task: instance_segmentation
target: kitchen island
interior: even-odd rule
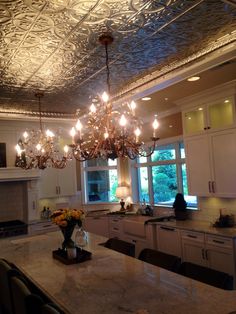
[[[184,277],[111,250],[99,245],[107,239],[90,233],[88,237],[88,244],[85,249],[92,252],[92,259],[81,264],[65,265],[52,258],[52,251],[61,246],[62,236],[59,231],[36,236],[4,239],[0,240],[0,257],[5,258],[14,263],[47,294],[68,313],[77,314],[118,314],[125,313],[148,314],[166,313],[171,314],[187,314],[212,313],[227,314],[236,311],[236,291],[224,291]]]

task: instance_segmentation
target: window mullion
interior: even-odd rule
[[[149,195],[149,200],[150,204],[154,204],[153,186],[152,170],[152,167],[150,166],[148,166],[148,179]]]

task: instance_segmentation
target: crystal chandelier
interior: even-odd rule
[[[54,134],[53,132],[48,129],[44,132],[42,125],[41,100],[44,94],[39,92],[34,95],[38,98],[39,108],[39,124],[40,126],[38,130],[30,130],[29,132],[25,131],[23,134],[23,141],[21,138],[15,148],[17,153],[16,161],[15,165],[24,169],[30,169],[34,168],[43,169],[50,167],[61,169],[65,168],[68,160],[71,159],[69,153],[69,147],[66,145],[63,152],[61,151],[59,143],[59,137]]]
[[[99,37],[100,43],[105,46],[107,79],[107,85],[108,95],[105,91],[101,98],[100,104],[92,104],[90,107],[90,111],[84,119],[83,125],[79,118],[76,125],[76,126],[71,129],[72,142],[69,146],[71,147],[73,156],[79,161],[84,161],[97,158],[114,159],[121,157],[127,157],[132,160],[139,156],[149,157],[154,151],[156,142],[159,139],[156,135],[156,131],[159,125],[156,116],[152,125],[153,127],[152,146],[146,146],[140,139],[141,132],[143,121],[136,116],[135,111],[136,105],[134,101],[123,103],[119,111],[113,108],[112,103],[109,99],[110,89],[110,74],[108,54],[108,45],[113,42],[113,37],[107,33]]]

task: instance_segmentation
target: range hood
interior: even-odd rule
[[[14,167],[9,167],[5,168],[0,168],[0,181],[18,181],[31,180],[35,180],[39,178],[40,176],[40,170],[34,169],[29,170],[25,170],[20,168]]]

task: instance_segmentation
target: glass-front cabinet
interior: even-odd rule
[[[227,128],[235,126],[235,106],[233,97],[226,97],[221,99],[220,99],[211,103],[202,105],[195,106],[188,110],[183,111],[183,115],[184,135],[190,135],[199,134],[207,131],[208,130],[212,130],[210,131]]]

